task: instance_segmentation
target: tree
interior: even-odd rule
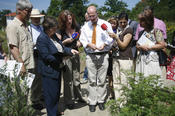
[[[87,7],[88,6],[84,5],[88,3],[88,0],[73,0],[75,1],[69,0],[73,2],[71,4],[72,6],[68,8],[72,13],[73,11],[73,13],[76,17],[78,23],[81,25],[83,24],[85,20],[84,16],[86,12]]]
[[[116,16],[121,12],[123,11],[128,12],[128,11],[127,7],[126,9],[127,5],[125,2],[117,0],[107,0],[106,2],[105,0],[105,5],[104,6],[100,8],[100,11],[104,13],[104,17],[107,18],[109,18],[111,16]]]
[[[51,0],[50,5],[48,8],[47,13],[48,16],[51,16],[58,17],[58,16],[62,9],[62,0]]]
[[[130,14],[130,18],[136,20],[137,20],[137,18],[138,14],[142,12],[145,6],[149,5],[150,6],[154,8],[156,8],[158,5],[158,0],[143,0],[139,2],[138,2],[134,8],[132,10]]]
[[[4,15],[11,13],[11,10],[3,9],[4,10],[0,10],[0,28],[5,28],[6,26],[6,16]]]
[[[50,6],[49,7],[47,11],[47,15],[53,16],[57,17],[62,10],[69,10],[76,16],[77,20],[78,23],[82,24],[84,21],[84,15],[86,11],[87,6],[85,5],[90,1],[88,0],[51,0]]]
[[[159,18],[163,20],[170,21],[174,21],[175,17],[175,7],[172,6],[175,6],[175,1],[169,0],[160,0],[160,1],[157,6],[155,10],[155,15]]]

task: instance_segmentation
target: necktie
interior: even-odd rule
[[[93,24],[93,30],[92,39],[92,43],[95,44],[96,44],[96,28],[97,24]]]

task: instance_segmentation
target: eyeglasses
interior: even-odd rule
[[[31,12],[33,10],[31,9],[25,8],[27,9],[23,9],[27,12]]]
[[[127,24],[127,22],[126,21],[122,22],[119,21],[119,24]]]

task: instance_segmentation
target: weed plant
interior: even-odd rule
[[[156,75],[151,75],[148,77],[144,77],[143,74],[128,73],[127,75],[128,81],[128,86],[126,86],[122,85],[122,96],[126,96],[124,97],[120,97],[119,99],[115,100],[111,100],[106,103],[106,108],[107,106],[112,116],[175,116],[175,89],[173,88],[168,88],[164,87],[161,81],[160,82],[160,77]],[[133,77],[139,77],[137,80]]]
[[[28,102],[29,94],[29,89],[26,85],[26,81],[25,84],[22,84],[21,81],[21,77],[15,77],[12,81],[9,77],[2,75],[0,75],[0,116],[33,116],[34,112],[34,111],[31,106]]]

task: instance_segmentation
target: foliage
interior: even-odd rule
[[[11,10],[7,10],[3,9],[5,10],[0,10],[0,29],[7,27],[6,26],[6,16],[4,15],[11,13]]]
[[[143,0],[139,2],[138,2],[134,8],[132,10],[129,15],[131,19],[136,20],[137,20],[137,18],[138,14],[142,12],[144,8],[144,7],[148,5],[154,7],[152,8],[157,8],[158,2],[158,0]]]
[[[169,88],[163,87],[160,81],[159,76],[155,75],[150,75],[149,77],[145,77],[141,74],[132,74],[134,73],[130,74],[132,75],[128,74],[129,86],[123,86],[121,90],[122,90],[122,96],[126,96],[125,97],[121,97],[117,100],[111,100],[105,105],[110,108],[109,109],[112,116],[174,116],[175,114],[174,107],[175,109],[175,89],[173,88]],[[139,80],[135,80],[135,79],[130,77],[134,75],[140,77]]]
[[[129,15],[129,17],[133,20],[138,20],[137,15],[142,12],[144,8],[146,5],[146,3],[144,2],[138,2],[134,8],[132,10]]]
[[[58,17],[59,13],[63,10],[70,10],[76,17],[78,23],[83,24],[84,20],[84,15],[86,11],[87,6],[86,5],[88,2],[88,0],[73,0],[75,1],[69,0],[51,0],[50,5],[47,11],[47,15],[51,16]]]
[[[50,5],[47,10],[47,15],[50,16],[58,17],[59,13],[60,13],[62,9],[61,5],[62,7],[62,0],[51,0]]]
[[[167,42],[170,43],[172,42],[172,37],[173,39],[172,35],[173,37],[173,33],[175,30],[175,22],[172,22],[168,21],[170,22],[165,21],[166,26],[167,30]]]
[[[20,77],[15,77],[14,80],[10,80],[10,78],[3,75],[0,75],[0,108],[0,115],[3,116],[32,116],[34,113],[34,109],[30,106],[28,102],[29,90],[26,85],[27,84],[21,84],[20,81]]]
[[[72,14],[75,14],[77,21],[81,26],[84,22],[85,20],[85,18],[84,17],[86,12],[87,6],[84,5],[88,3],[88,1],[86,0],[74,0],[72,3],[72,7],[71,7],[68,9],[74,13]]]
[[[156,17],[157,17],[163,20],[172,21],[170,22],[174,21],[175,17],[175,6],[174,8],[175,4],[175,1],[173,0],[160,0],[160,1],[155,9],[155,13]]]
[[[128,12],[127,7],[126,9],[127,5],[125,2],[117,0],[106,0],[104,4],[106,4],[100,8],[99,8],[101,12],[104,12],[104,18],[106,19],[112,16],[118,16],[119,13],[124,11],[127,12]]]
[[[0,42],[2,42],[2,47],[6,54],[7,52],[8,54],[8,50],[7,43],[6,34],[4,30],[0,30]]]

